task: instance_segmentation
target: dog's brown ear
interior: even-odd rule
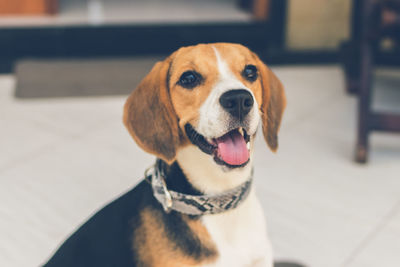
[[[258,63],[258,67],[261,78],[262,90],[262,102],[260,110],[261,111],[262,123],[263,134],[266,141],[268,145],[272,151],[276,151],[278,147],[278,133],[283,113],[286,106],[286,97],[284,91],[283,85],[273,72],[257,57]]]
[[[150,72],[141,82],[128,98],[125,104],[123,120],[126,127],[133,138],[141,148],[148,152],[153,154],[167,162],[170,163],[175,159],[177,148],[180,142],[177,117],[170,98],[168,86],[168,74],[171,58],[165,60],[157,63]]]

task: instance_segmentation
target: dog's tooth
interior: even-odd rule
[[[244,132],[242,127],[241,126],[238,130],[241,135],[244,136]]]
[[[246,146],[249,151],[251,147],[250,145],[250,142],[248,142],[247,141]]]

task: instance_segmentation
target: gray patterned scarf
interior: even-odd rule
[[[160,203],[166,212],[173,210],[190,215],[201,215],[222,213],[223,212],[234,209],[246,199],[250,192],[252,181],[252,173],[247,181],[237,187],[219,194],[207,195],[189,195],[166,189],[165,174],[163,170],[154,166],[153,166],[146,170],[145,177],[148,178],[152,186],[154,196]]]

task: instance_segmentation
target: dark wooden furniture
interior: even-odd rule
[[[400,49],[400,0],[353,0],[353,9],[352,36],[350,41],[342,45],[342,59],[346,80],[346,88],[349,93],[357,95],[358,99],[358,131],[355,158],[356,162],[363,163],[367,162],[369,143],[369,134],[373,131],[400,132],[400,115],[379,112],[373,111],[371,107],[372,91],[373,70],[376,65],[376,59],[381,53],[381,42],[383,38],[390,38],[395,50]],[[400,57],[397,57],[397,64],[400,64]],[[397,56],[398,52],[393,54]]]
[[[258,54],[270,64],[284,61],[299,60],[279,49],[284,47],[285,37],[287,0],[268,0],[268,20],[231,21],[179,23],[166,23],[162,22],[146,23],[129,22],[92,24],[88,23],[77,24],[73,23],[41,24],[9,25],[11,24],[0,25],[0,73],[12,73],[15,62],[28,58],[42,59],[49,58],[86,58],[167,55],[180,47],[199,43],[226,42],[240,43],[247,46]],[[308,60],[312,57],[300,54],[300,60]],[[16,0],[0,0],[8,3]],[[250,12],[252,6],[247,6]],[[17,0],[21,1],[32,1],[30,0]],[[329,55],[329,60],[333,57]]]

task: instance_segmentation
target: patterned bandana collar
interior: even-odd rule
[[[170,190],[167,189],[165,178],[165,174],[163,170],[155,166],[153,166],[146,170],[145,177],[148,178],[152,186],[154,196],[160,203],[168,214],[172,209],[183,214],[194,215],[199,215],[216,214],[235,209],[239,205],[246,199],[250,192],[252,181],[252,173],[247,181],[237,187],[219,194],[207,195],[193,195],[185,194]]]

